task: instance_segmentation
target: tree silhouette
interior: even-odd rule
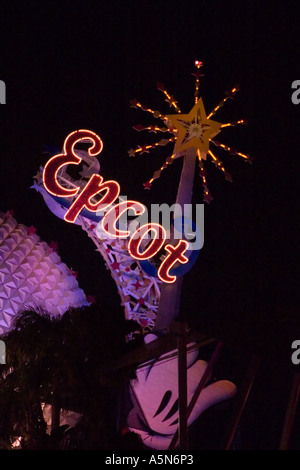
[[[118,432],[116,427],[118,395],[124,388],[129,378],[128,373],[113,375],[107,373],[107,362],[112,359],[116,359],[132,346],[126,340],[128,334],[141,328],[134,322],[125,320],[121,312],[113,312],[94,303],[89,307],[71,309],[59,317],[50,316],[47,312],[30,310],[22,312],[16,316],[12,329],[2,337],[6,344],[7,364],[2,367],[0,382],[0,449],[11,448],[12,443],[16,438],[21,437],[21,449],[113,449],[118,439]],[[82,415],[76,427],[59,426],[59,409],[73,410]],[[52,433],[48,434],[40,403],[52,404]]]

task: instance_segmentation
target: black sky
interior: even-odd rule
[[[183,112],[188,112],[194,103],[194,60],[204,61],[201,89],[206,110],[210,111],[233,85],[239,82],[241,89],[235,100],[227,104],[217,117],[223,121],[248,118],[250,125],[225,131],[220,140],[256,158],[251,166],[234,157],[223,155],[226,167],[233,177],[233,184],[225,181],[212,164],[207,175],[214,201],[205,207],[205,242],[195,266],[185,277],[182,298],[182,309],[191,323],[233,343],[290,362],[291,342],[299,337],[298,288],[298,234],[300,110],[291,100],[291,83],[300,77],[299,44],[299,22],[297,2],[220,0],[175,2],[168,1],[64,1],[2,2],[0,7],[1,41],[0,79],[5,81],[7,89],[7,104],[1,107],[1,189],[0,210],[13,209],[18,222],[35,226],[40,237],[47,242],[57,241],[62,261],[78,272],[78,282],[87,294],[95,295],[100,303],[121,308],[117,291],[93,245],[85,233],[57,218],[49,211],[41,196],[30,188],[39,166],[45,164],[44,143],[60,147],[68,133],[79,128],[91,129],[103,137],[104,149],[100,158],[102,176],[119,181],[123,193],[147,205],[153,202],[174,202],[182,162],[176,162],[153,186],[151,192],[144,190],[142,185],[163,162],[168,148],[134,159],[128,157],[127,150],[149,138],[133,131],[132,126],[145,120],[145,114],[129,107],[129,99],[136,97],[144,104],[167,113],[169,109],[156,85],[157,81],[164,83],[168,91],[175,96]],[[194,202],[202,203],[200,179],[195,179]]]

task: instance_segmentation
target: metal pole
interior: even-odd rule
[[[162,284],[161,293],[155,328],[158,331],[163,333],[167,332],[172,321],[179,316],[180,300],[183,277],[178,277],[174,283],[170,284]],[[184,204],[191,204],[195,169],[196,157],[196,153],[194,149],[189,149],[184,157],[184,160],[176,200],[176,204],[180,205],[182,213],[184,213]]]
[[[187,408],[187,421],[190,416],[199,396],[207,381],[218,358],[223,347],[223,342],[218,342],[205,371],[201,379]],[[176,447],[180,430],[178,429],[174,435],[170,445],[168,450],[172,450]]]
[[[297,408],[299,398],[300,390],[300,374],[295,372],[293,379],[290,395],[285,417],[285,420],[282,432],[279,450],[287,450],[288,448],[293,426],[295,415]]]
[[[257,356],[253,356],[248,367],[248,369],[240,390],[236,399],[233,412],[231,417],[221,445],[221,450],[230,450],[231,446],[236,430],[237,426],[239,422],[247,401],[249,395],[257,372],[259,366],[261,361]]]
[[[187,351],[186,344],[187,324],[184,322],[178,322],[177,326],[178,344],[178,393],[179,415],[179,426],[178,430],[179,434],[179,450],[188,450],[188,426],[187,403]]]

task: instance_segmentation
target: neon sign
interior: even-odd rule
[[[107,211],[101,220],[102,228],[108,235],[120,238],[129,238],[128,249],[132,257],[142,262],[149,260],[164,248],[165,256],[157,272],[158,277],[165,283],[174,283],[178,276],[172,274],[171,270],[176,263],[187,264],[190,259],[186,256],[189,244],[186,240],[179,240],[176,246],[169,244],[164,245],[168,234],[162,225],[155,223],[148,223],[141,226],[130,236],[129,230],[120,230],[117,226],[119,219],[126,211],[133,210],[135,215],[143,214],[145,207],[137,201],[124,201],[112,206],[120,194],[120,185],[114,180],[104,181],[102,176],[94,173],[87,182],[84,188],[80,192],[80,187],[68,188],[61,186],[57,178],[58,172],[63,166],[71,164],[79,165],[82,160],[75,152],[75,144],[84,141],[91,141],[93,145],[88,148],[89,156],[95,156],[100,154],[103,148],[102,139],[96,134],[89,130],[83,129],[70,133],[64,141],[63,152],[50,158],[43,169],[43,183],[45,188],[51,195],[61,198],[75,198],[72,202],[64,216],[67,222],[74,223],[81,212],[86,210],[92,212]],[[143,248],[145,240],[151,232],[153,236],[149,244]],[[95,203],[95,196],[99,197]]]

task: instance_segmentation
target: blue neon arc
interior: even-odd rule
[[[180,277],[187,273],[194,265],[199,253],[200,249],[196,250],[187,250],[184,255],[190,260],[185,264],[181,264],[177,267],[173,267],[170,271],[171,275],[179,276]],[[143,270],[149,275],[153,277],[158,277],[157,271],[158,271],[156,267],[148,260],[141,260],[140,264]],[[194,222],[191,220],[183,217],[179,223],[183,230],[185,223],[188,223],[192,228],[197,239],[200,240],[201,235],[200,231]],[[172,221],[172,225],[178,225],[178,218]],[[184,233],[184,230],[181,231]]]
[[[95,212],[92,212],[84,208],[80,211],[80,216],[87,218],[95,222],[99,223],[102,219],[103,217],[99,215]],[[67,210],[69,209],[73,201],[69,201],[64,198],[52,195],[48,193],[52,198],[54,201]]]

